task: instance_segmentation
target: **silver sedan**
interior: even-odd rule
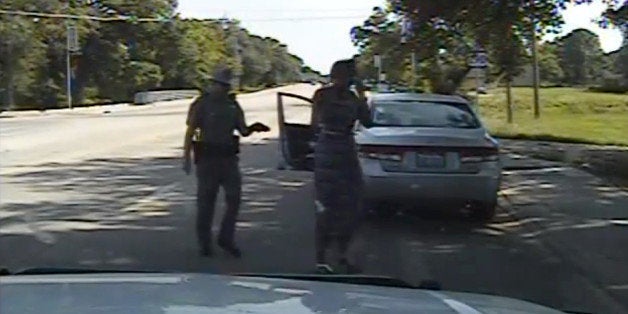
[[[461,205],[469,208],[474,216],[483,219],[490,219],[494,214],[501,178],[501,166],[498,143],[489,134],[480,121],[467,100],[461,97],[429,94],[395,93],[386,94],[374,94],[370,99],[370,105],[373,117],[374,126],[368,129],[360,127],[356,135],[356,140],[359,146],[359,155],[364,175],[367,203],[373,207],[381,203],[434,205],[449,204]]]

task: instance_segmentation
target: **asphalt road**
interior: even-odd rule
[[[138,107],[121,105],[49,112],[3,113],[0,122],[0,265],[13,270],[31,267],[73,267],[107,269],[232,273],[237,272],[309,273],[313,271],[313,194],[310,173],[277,170],[279,158],[276,139],[276,89],[240,96],[249,123],[260,121],[273,126],[273,132],[244,140],[240,163],[244,176],[244,193],[237,238],[244,252],[243,260],[235,260],[219,254],[211,259],[198,257],[194,234],[194,177],[182,174],[180,158],[185,116],[190,101],[173,101]],[[560,164],[537,161],[505,151],[504,160],[507,167],[497,218],[489,224],[473,224],[460,214],[424,212],[402,215],[386,221],[369,221],[362,226],[354,249],[366,274],[393,276],[415,284],[426,279],[437,280],[447,290],[494,294],[522,299],[561,309],[598,313],[628,313],[628,193],[584,172]],[[279,90],[310,96],[316,87],[308,85],[293,85]],[[308,117],[307,106],[295,106],[290,116],[305,122]]]

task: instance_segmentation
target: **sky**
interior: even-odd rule
[[[219,1],[197,0],[179,0],[179,11],[184,18],[215,18],[226,17],[240,20],[243,27],[256,35],[273,37],[288,45],[289,51],[303,59],[306,64],[326,74],[334,61],[350,57],[357,53],[357,49],[352,45],[349,34],[351,27],[361,24],[370,14],[373,7],[385,4],[384,0],[223,0]],[[623,38],[617,29],[601,29],[592,20],[600,15],[606,7],[598,0],[589,5],[571,6],[563,13],[564,21],[563,35],[576,28],[587,28],[600,36],[602,49],[607,52],[619,49]]]

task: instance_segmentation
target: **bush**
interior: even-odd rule
[[[163,77],[160,66],[149,62],[134,61],[129,64],[128,72],[132,80],[133,84],[131,92],[132,93],[154,89],[160,86]]]
[[[589,90],[595,92],[610,93],[614,93],[623,94],[628,93],[628,82],[621,78],[606,78],[601,85],[589,88]]]

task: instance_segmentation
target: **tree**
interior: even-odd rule
[[[244,70],[242,74],[242,83],[249,86],[258,86],[262,85],[263,78],[266,73],[270,72],[271,68],[271,61],[265,57],[268,56],[269,52],[263,38],[255,35],[249,35],[248,33],[241,37],[242,55],[242,64]]]
[[[553,85],[561,84],[564,79],[564,73],[560,63],[561,62],[560,57],[558,53],[559,48],[556,43],[551,42],[549,43],[545,43],[539,46],[538,52],[539,56],[539,66],[540,78],[543,83]]]
[[[560,64],[564,74],[566,83],[572,85],[583,85],[593,83],[597,81],[602,77],[603,61],[603,52],[600,47],[599,39],[597,35],[588,30],[582,29],[578,29],[565,36],[557,40],[560,56]]]
[[[617,53],[613,65],[614,65],[615,73],[621,74],[624,80],[624,86],[628,86],[628,2],[624,1],[623,5],[610,8],[604,13],[604,19],[603,21],[608,23],[603,23],[605,26],[609,23],[619,28],[623,35],[623,45]]]
[[[148,62],[142,61],[131,61],[126,71],[133,79],[131,86],[132,90],[129,91],[129,98],[137,92],[149,90],[154,89],[159,87],[163,79],[163,76],[161,72],[161,68],[156,64]]]
[[[72,0],[68,1],[6,0],[0,4],[1,9],[44,12],[63,12],[109,18],[123,16],[125,20],[110,22],[87,20],[75,21],[79,36],[80,52],[72,56],[72,92],[75,103],[83,102],[88,90],[90,97],[105,101],[129,101],[136,91],[158,88],[187,88],[202,87],[217,65],[223,63],[231,67],[242,79],[244,86],[271,85],[300,80],[303,61],[289,52],[286,46],[274,39],[255,36],[239,26],[238,20],[225,21],[229,28],[225,30],[223,21],[209,19],[201,20],[182,19],[175,14],[176,0]],[[37,18],[0,14],[0,93],[3,103],[20,106],[57,107],[66,95],[66,20],[53,18]],[[157,18],[156,22],[138,22],[138,17]]]
[[[419,0],[388,0],[386,8],[375,8],[371,16],[361,25],[352,30],[355,45],[364,53],[383,53],[388,49],[406,55],[411,51],[415,51],[420,59],[428,64],[423,75],[431,81],[432,89],[442,91],[452,92],[457,89],[468,71],[467,62],[476,44],[486,48],[493,58],[493,65],[496,71],[512,76],[520,70],[522,64],[520,56],[525,55],[526,46],[531,40],[532,19],[535,23],[535,36],[550,32],[557,32],[563,22],[559,11],[569,2],[583,3],[588,1],[570,1],[566,0],[552,1],[539,1],[481,0],[464,1],[446,0],[441,1]],[[399,35],[401,17],[406,17],[413,23],[413,36],[404,46],[394,39]],[[608,0],[609,4],[619,1]]]
[[[46,64],[46,48],[45,44],[38,35],[45,21],[35,20],[30,20],[8,15],[0,15],[0,61],[0,90],[4,89],[3,98],[5,106],[11,108],[16,107],[17,102],[32,99],[34,95],[30,87],[37,82],[40,67]],[[58,1],[43,2],[31,0],[12,0],[3,3],[0,8],[14,8],[20,10],[29,8],[52,7],[58,5]]]
[[[628,36],[628,2],[624,1],[621,6],[618,5],[609,7],[604,13],[601,21],[602,26],[608,26],[609,23],[615,26],[621,30],[624,36],[624,46],[626,43],[626,39]]]
[[[615,62],[616,66],[616,72],[622,74],[622,75],[625,81],[626,85],[628,85],[628,43],[625,43],[621,49],[619,50],[618,55]]]

